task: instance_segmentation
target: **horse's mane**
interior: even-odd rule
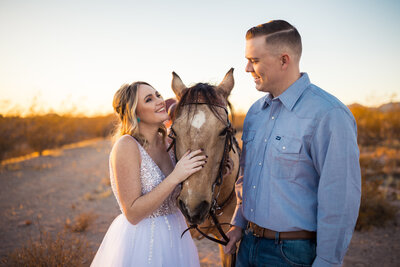
[[[182,107],[188,104],[189,106],[189,114],[194,106],[194,110],[196,110],[198,105],[190,105],[189,104],[203,104],[207,104],[210,109],[216,117],[220,120],[225,123],[226,118],[222,117],[218,111],[218,107],[224,107],[227,105],[232,114],[232,107],[229,101],[225,101],[223,97],[217,92],[216,86],[206,83],[198,83],[193,86],[183,90],[181,98],[177,104],[174,117],[180,114]]]

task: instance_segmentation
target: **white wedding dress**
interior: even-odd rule
[[[162,204],[161,206],[148,217],[139,222],[136,226],[128,222],[128,221],[123,213],[116,217],[110,226],[93,260],[91,266],[113,267],[150,266],[159,267],[164,266],[178,267],[180,266],[185,267],[200,266],[197,249],[192,239],[189,230],[181,239],[181,234],[187,227],[184,217],[176,205],[176,198],[178,191],[178,187]],[[139,143],[137,143],[140,151],[141,159],[141,164],[140,175],[142,186],[142,194],[148,193],[160,183],[165,177],[160,169]],[[121,206],[110,162],[110,176],[112,189],[121,209]],[[171,159],[175,164],[174,155],[170,152]]]

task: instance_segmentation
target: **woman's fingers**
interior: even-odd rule
[[[203,167],[202,165],[194,168],[193,167],[191,174],[192,172],[192,174],[197,172],[201,170]]]
[[[191,151],[189,150],[188,150],[183,154],[182,158],[183,158],[189,155]]]
[[[192,157],[190,160],[193,162],[202,161],[206,161],[206,157],[207,158],[205,155],[200,155],[198,156]]]
[[[207,161],[197,161],[191,164],[193,165],[191,166],[195,167],[204,166],[206,162]]]
[[[189,157],[190,159],[198,155],[204,151],[202,149],[198,149],[198,150],[193,151],[189,153]]]

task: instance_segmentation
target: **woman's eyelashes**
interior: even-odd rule
[[[152,96],[150,96],[145,99],[145,103],[147,103],[151,101],[152,101]],[[157,92],[155,96],[158,98],[161,98],[162,100],[162,98],[161,94],[158,93]]]

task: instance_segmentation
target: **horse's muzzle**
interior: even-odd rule
[[[178,201],[180,210],[184,215],[189,223],[192,224],[198,224],[196,225],[203,223],[209,211],[210,207],[210,203],[206,201],[203,201],[199,204],[192,210],[191,210],[185,206],[184,202],[180,199]]]

